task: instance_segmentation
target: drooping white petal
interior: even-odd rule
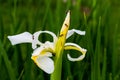
[[[54,63],[52,59],[48,57],[52,57],[52,53],[48,52],[46,48],[42,45],[42,46],[34,50],[33,54],[32,54],[31,58],[37,65],[37,66],[47,73],[50,74],[54,71]]]
[[[28,33],[30,32],[25,32],[17,35],[9,36],[8,37],[8,38],[12,44],[13,45],[19,44],[22,43],[32,43],[32,34]]]
[[[69,29],[67,35],[66,40],[68,38],[75,33],[79,34],[80,35],[85,35],[85,31],[78,30],[74,29],[70,30]]]
[[[53,73],[54,69],[54,63],[52,59],[46,56],[42,57],[40,56],[36,59],[36,63],[38,66],[40,68],[44,71],[49,74]]]
[[[66,43],[65,45],[65,49],[68,50],[69,49],[73,49],[78,51],[82,53],[82,55],[81,55],[77,58],[73,58],[68,54],[67,53],[68,60],[73,61],[79,61],[83,59],[84,59],[85,55],[87,51],[86,49],[82,48],[78,45],[74,43]]]

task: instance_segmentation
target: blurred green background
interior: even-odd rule
[[[68,41],[69,42],[74,42],[80,45],[88,50],[85,59],[79,62],[69,62],[66,56],[66,53],[69,53],[74,57],[78,56],[79,53],[74,51],[64,51],[63,59],[62,76],[62,80],[120,80],[120,1],[118,0],[0,0],[0,80],[49,80],[50,76],[37,67],[31,59],[32,50],[31,45],[32,44],[22,44],[14,46],[12,46],[10,42],[7,38],[8,35],[13,35],[21,33],[27,31],[31,33],[33,33],[40,30],[48,30],[53,32],[58,35],[63,22],[66,15],[67,10],[71,10],[71,20],[70,29],[74,28],[76,29],[85,30],[87,35],[83,36],[77,36],[76,34],[71,37]],[[44,34],[39,37],[40,41],[44,42],[47,40],[53,41],[51,40],[52,38],[48,35]]]

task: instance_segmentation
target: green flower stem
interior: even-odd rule
[[[68,11],[67,15],[61,29],[59,37],[55,47],[55,54],[56,52],[55,59],[55,67],[54,71],[51,75],[51,80],[61,80],[61,76],[62,66],[62,58],[64,47],[64,45],[66,41],[66,34],[67,34],[70,22],[70,11]]]
[[[56,44],[56,46],[55,53],[56,51],[55,60],[55,69],[53,73],[51,75],[51,80],[61,80],[61,76],[62,66],[62,58],[64,47],[64,46],[66,39],[66,33],[65,35],[59,36],[59,38]],[[62,34],[64,33],[60,33],[60,35]]]
[[[62,66],[62,57],[64,48],[65,40],[66,35],[65,35],[61,37],[59,37],[58,43],[57,41],[56,46],[55,53],[56,51],[55,62],[55,69],[53,73],[51,75],[51,80],[61,80],[61,76]]]
[[[61,76],[62,66],[62,58],[63,50],[58,53],[59,54],[61,55],[55,57],[55,69],[53,73],[51,75],[51,80],[61,80]]]

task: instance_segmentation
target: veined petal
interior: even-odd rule
[[[38,67],[47,73],[50,74],[54,71],[54,63],[52,59],[47,56],[41,56],[43,57],[40,56],[36,56],[36,58],[34,58],[34,62],[36,63]]]
[[[19,44],[22,43],[32,43],[32,34],[28,33],[30,32],[25,32],[17,35],[9,36],[8,37],[8,38],[12,44],[13,45]]]
[[[70,30],[69,29],[67,35],[66,40],[68,38],[75,33],[79,34],[80,35],[85,35],[85,31],[78,30],[74,29]]]
[[[66,43],[64,49],[66,50],[73,49],[81,52],[83,54],[77,58],[72,58],[68,53],[67,56],[70,61],[79,61],[83,59],[84,59],[85,55],[87,51],[86,49],[82,48],[78,45],[74,43]]]

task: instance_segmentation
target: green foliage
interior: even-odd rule
[[[68,41],[75,42],[88,50],[86,56],[84,60],[79,62],[71,62],[67,60],[66,53],[70,53],[72,57],[76,57],[76,53],[78,52],[71,51],[67,51],[63,53],[62,80],[119,80],[120,78],[120,31],[119,33],[120,27],[120,1],[118,0],[1,0],[0,3],[0,80],[49,80],[51,76],[45,73],[35,65],[31,59],[32,49],[30,44],[23,44],[15,46],[12,46],[8,39],[7,38],[8,35],[13,35],[27,31],[33,33],[40,30],[48,30],[52,31],[57,34],[58,34],[64,20],[65,14],[66,16],[65,12],[70,9],[71,11],[71,20],[70,29],[74,28],[76,29],[85,30],[87,35],[78,37],[75,35]],[[43,36],[40,36],[40,40],[44,42],[46,40],[50,40],[49,36],[43,34]],[[68,2],[63,2],[66,1]]]

